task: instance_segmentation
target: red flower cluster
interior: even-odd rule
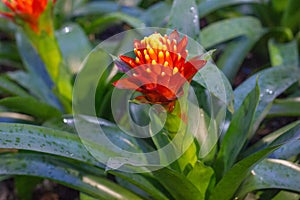
[[[179,97],[183,95],[183,87],[185,83],[190,82],[199,69],[200,69],[206,64],[206,60],[202,60],[201,56],[197,56],[187,61],[186,59],[188,54],[186,47],[189,39],[185,36],[181,39],[177,31],[175,29],[168,37],[167,35],[163,36],[159,33],[155,33],[147,37],[140,41],[135,39],[134,44],[134,52],[136,56],[135,59],[124,55],[120,56],[121,61],[127,64],[117,63],[120,70],[127,73],[128,77],[114,82],[113,84],[116,88],[134,90],[141,92],[143,95],[136,98],[140,103],[160,104],[166,107],[170,112],[173,110],[175,102]]]
[[[0,16],[4,16],[16,22],[16,18],[19,18],[28,24],[29,24],[33,31],[38,32],[39,32],[38,26],[39,22],[39,18],[40,16],[45,10],[48,4],[48,0],[2,0],[2,2],[13,12],[0,12]],[[57,0],[52,0],[54,5],[55,1]]]

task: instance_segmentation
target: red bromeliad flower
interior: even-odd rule
[[[39,30],[39,26],[38,28],[39,23],[39,19],[40,15],[44,12],[48,4],[48,0],[2,0],[2,2],[13,12],[0,12],[0,16],[4,16],[16,22],[17,18],[18,18],[29,24],[33,31],[37,32],[38,34]],[[55,4],[56,0],[52,0]]]
[[[167,108],[170,113],[173,110],[176,100],[183,95],[183,87],[185,83],[189,83],[200,68],[201,69],[206,63],[206,60],[202,60],[200,55],[189,60],[185,60],[188,54],[186,48],[188,41],[187,37],[185,35],[181,40],[177,31],[175,29],[168,37],[167,35],[163,36],[159,33],[155,33],[147,37],[140,41],[135,39],[134,44],[134,52],[137,57],[133,58],[122,55],[120,56],[121,62],[116,63],[120,70],[127,73],[128,78],[121,79],[113,83],[114,86],[121,89],[135,90],[140,92],[144,95],[134,98],[141,103],[156,104],[160,104]],[[125,62],[128,65],[124,65]]]

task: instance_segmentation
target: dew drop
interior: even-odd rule
[[[190,12],[194,13],[195,11],[195,7],[191,6],[193,7],[190,7]]]
[[[270,95],[274,94],[274,91],[270,89],[266,89],[265,93],[266,92],[269,96]]]

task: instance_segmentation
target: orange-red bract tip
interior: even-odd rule
[[[25,0],[27,1],[21,0],[2,0],[2,2],[12,11],[10,12],[0,12],[0,15],[2,15],[14,21],[16,21],[16,17],[22,20],[30,26],[33,31],[38,32],[39,32],[39,26],[38,28],[39,23],[39,19],[40,15],[44,12],[48,4],[48,0]],[[53,4],[57,1],[56,0],[52,0]]]
[[[175,30],[169,35],[162,36],[160,33],[155,33],[141,40],[134,40],[133,44],[134,48],[135,58],[128,57],[123,55],[119,56],[121,62],[125,63],[128,67],[126,72],[129,78],[120,79],[113,84],[116,88],[134,90],[141,92],[143,95],[136,98],[136,100],[142,103],[157,104],[162,104],[170,112],[173,110],[176,100],[183,95],[183,87],[185,83],[189,83],[200,68],[201,69],[206,64],[206,60],[202,60],[201,56],[197,56],[187,61],[188,52],[186,49],[188,43],[188,39],[185,35],[181,40],[179,33]],[[124,72],[125,66],[118,64],[121,68],[120,70]]]

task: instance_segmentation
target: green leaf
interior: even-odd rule
[[[33,192],[37,185],[38,184],[42,182],[42,180],[41,178],[26,176],[16,176],[15,178],[14,176],[14,181],[18,199],[23,200],[29,200],[33,199],[33,195],[32,197]]]
[[[252,36],[252,38],[259,37],[255,35],[260,36],[263,31],[260,21],[257,18],[253,17],[249,17],[245,16],[247,17],[239,17],[235,18],[227,19],[213,23],[207,26],[201,30],[200,37],[201,44],[205,47],[203,48],[209,48],[215,45],[226,41],[243,35]]]
[[[245,58],[248,54],[251,49],[255,44],[262,36],[265,32],[261,25],[260,21],[256,18],[252,17],[240,17],[219,21],[208,26],[202,30],[200,35],[202,44],[205,48],[209,48],[220,43],[231,39],[236,38],[235,40],[229,42],[225,47],[217,62],[217,66],[222,70],[228,79],[232,82],[240,67]],[[222,30],[221,32],[218,30]]]
[[[277,43],[275,40],[271,39],[270,39],[268,43],[270,58],[272,66],[287,65],[287,66],[291,65],[295,66],[299,66],[299,56],[298,52],[297,41],[295,40],[290,41],[292,42],[281,44],[283,43]]]
[[[200,190],[198,190],[196,186],[188,180],[187,181],[186,177],[170,169],[166,168],[161,169],[153,172],[154,176],[158,178],[157,179],[168,191],[174,198],[175,199],[187,199],[200,200],[204,199],[204,194],[202,194]]]
[[[9,76],[29,91],[33,93],[38,95],[43,101],[48,103],[62,110],[62,108],[56,97],[52,92],[52,88],[54,85],[46,69],[45,65],[36,51],[32,46],[28,39],[20,32],[16,32],[16,40],[19,53],[20,51],[20,56],[25,67],[27,72],[18,71],[9,73]],[[44,49],[45,51],[49,51],[49,49]],[[45,45],[43,48],[47,48]]]
[[[292,157],[292,156],[296,156],[299,154],[300,150],[300,141],[299,143],[300,137],[300,126],[296,126],[296,127],[291,130],[293,131],[289,131],[289,134],[283,134],[278,137],[273,141],[271,142],[270,146],[285,143],[287,143],[283,145],[271,154],[270,157],[282,159],[288,159]]]
[[[48,103],[48,104],[56,107],[60,107],[60,106],[57,99],[51,91],[40,78],[34,78],[38,75],[31,74],[33,73],[28,73],[21,71],[16,71],[14,72],[10,72],[7,74],[9,78],[13,80],[29,91],[32,95],[36,97],[43,102]]]
[[[223,73],[219,70],[217,66],[210,61],[205,65],[207,66],[204,67],[194,76],[193,81],[207,89],[210,93],[219,99],[223,104],[227,106],[228,110],[233,113],[233,97],[234,99],[232,88],[228,80]]]
[[[8,154],[4,154],[0,155],[0,174],[36,176],[51,179],[57,182],[67,186],[78,190],[98,199],[140,199],[139,197],[119,186],[103,177],[99,176],[95,177],[84,169],[83,163],[74,162],[69,159],[64,159],[50,155],[46,155],[30,153],[22,153],[18,153]]]
[[[75,135],[70,133],[48,128],[23,124],[0,123],[0,144],[1,148],[11,148],[42,152],[57,155],[63,156],[68,158],[72,158],[78,160],[95,165],[102,166],[101,164],[92,157],[80,141],[79,137]]]
[[[13,60],[15,61],[19,61],[20,59],[19,55],[18,55],[16,46],[14,45],[10,42],[0,41],[0,59],[4,58],[7,59]]]
[[[143,174],[127,173],[115,171],[110,171],[108,172],[116,176],[125,180],[139,188],[144,191],[148,194],[154,199],[166,200],[168,199],[165,194],[160,191],[157,187],[160,186],[158,182],[153,177],[148,174]]]
[[[229,80],[230,82],[234,82],[233,81],[241,66],[241,65],[248,54],[259,38],[260,37],[252,38],[248,36],[243,36],[241,37],[236,39],[226,44],[226,45],[220,57],[217,61],[217,66],[220,66],[219,67]]]
[[[281,128],[272,133],[269,134],[261,139],[256,143],[248,148],[247,150],[243,152],[241,157],[244,158],[256,152],[269,146],[276,141],[279,141],[276,139],[280,139],[280,142],[287,142],[291,140],[292,140],[292,136],[293,136],[299,131],[300,127],[300,121],[296,121]]]
[[[268,112],[268,116],[274,117],[285,116],[296,116],[294,117],[300,116],[300,103],[299,99],[295,98],[290,98],[286,99],[276,99],[273,104],[270,111]]]
[[[71,133],[43,127],[19,124],[0,123],[0,146],[3,148],[12,148],[28,150],[41,152],[58,155],[71,158],[102,167],[106,164],[107,166],[112,168],[118,165],[117,168],[126,164],[138,165],[142,162],[145,166],[148,163],[145,159],[142,149],[139,145],[146,146],[147,144],[141,141],[137,142],[134,137],[130,137],[126,134],[121,132],[115,125],[104,120],[93,118],[87,118],[77,116],[76,122],[72,119],[63,119],[67,123],[76,124],[77,131],[80,132],[80,137]],[[134,171],[137,169],[133,167],[129,169]],[[102,131],[98,131],[100,126],[101,126]]]
[[[260,3],[260,1],[258,0],[216,0],[212,1],[206,0],[200,3],[198,7],[200,18],[201,18],[211,13],[212,12],[225,7],[229,6],[233,6],[238,4],[255,3]]]
[[[160,27],[164,26],[167,22],[167,18],[169,13],[171,9],[171,5],[166,2],[161,1],[157,3],[156,3],[149,7],[144,11],[140,17],[141,20],[144,21],[147,26],[154,27]]]
[[[167,27],[173,29],[177,29],[178,31],[188,35],[189,36],[194,39],[198,38],[199,36],[200,29],[199,24],[198,11],[197,9],[195,0],[187,0],[183,1],[179,0],[174,0],[173,3],[170,13],[169,20]]]
[[[17,84],[9,79],[8,77],[4,76],[0,76],[0,88],[1,90],[6,92],[11,95],[23,97],[30,97],[30,95],[22,88]]]
[[[256,190],[267,189],[282,189],[289,190],[297,192],[300,192],[300,187],[299,183],[300,177],[300,169],[299,165],[293,163],[285,160],[273,159],[266,159],[254,167],[254,168],[251,172],[251,174],[246,180],[243,184],[239,192],[238,193],[238,197],[241,197],[245,195],[249,192]]]
[[[80,26],[74,23],[70,23],[61,28],[60,30],[56,32],[56,37],[58,41],[63,56],[66,63],[74,74],[78,72],[81,65],[81,64],[85,58],[92,49],[92,47],[87,37],[84,32]],[[73,42],[76,41],[78,42]]]
[[[197,162],[193,169],[188,173],[187,178],[190,182],[192,182],[202,194],[207,194],[212,189],[209,187],[213,187],[215,183],[215,175],[214,171],[211,167],[207,166],[204,165],[201,161],[197,161]]]
[[[254,132],[260,122],[264,117],[268,113],[266,112],[270,109],[270,105],[274,99],[294,83],[300,79],[300,70],[294,66],[279,66],[277,67],[272,67],[261,71],[257,73],[242,83],[239,87],[235,89],[234,93],[235,97],[235,109],[238,109],[241,105],[246,96],[255,86],[257,77],[258,77],[258,83],[260,90],[260,101],[258,106],[256,110],[255,118],[255,122],[253,130]]]
[[[76,8],[74,11],[73,15],[76,16],[96,15],[101,15],[116,12],[121,12],[129,14],[133,16],[139,16],[142,12],[142,10],[141,10],[136,7],[131,7],[129,8],[118,3],[109,1],[103,1],[99,2],[93,1],[95,2],[90,2],[86,3],[80,7]]]
[[[80,195],[80,200],[97,200],[97,199],[85,194],[81,192]]]
[[[274,147],[269,147],[253,154],[235,164],[222,178],[211,193],[212,194],[209,199],[210,200],[228,200],[233,199],[235,193],[238,188],[253,168],[253,167],[270,153],[278,148],[278,146],[272,146]]]
[[[43,120],[47,119],[61,116],[61,112],[55,108],[44,103],[40,102],[35,99],[31,97],[8,97],[0,100],[0,105],[5,107],[14,112],[18,112],[30,115],[37,118],[37,120]]]
[[[295,193],[287,191],[281,191],[273,198],[271,199],[274,200],[280,200],[284,199],[293,200],[299,200],[300,196],[300,194],[299,193]]]
[[[141,20],[137,18],[124,13],[118,12],[113,12],[115,13],[110,13],[103,16],[101,16],[92,21],[87,25],[85,29],[87,33],[91,33],[100,32],[105,30],[113,24],[117,22],[124,22],[134,28],[141,28],[145,27],[145,24]]]
[[[243,147],[248,137],[249,132],[251,131],[256,108],[258,104],[260,91],[258,85],[247,95],[247,96],[237,111],[233,114],[231,122],[227,131],[222,141],[215,165],[217,176],[219,178],[229,170],[235,162],[239,153]]]
[[[288,27],[294,31],[297,31],[297,28],[299,31],[300,18],[300,14],[299,9],[300,11],[300,5],[298,1],[296,0],[289,0],[288,3],[287,7],[285,10],[281,20],[281,25]]]

